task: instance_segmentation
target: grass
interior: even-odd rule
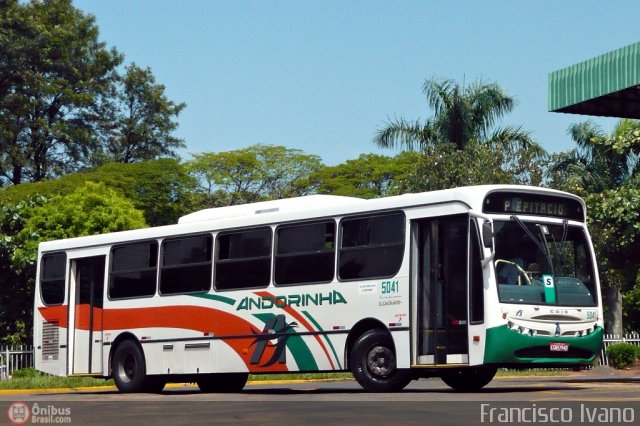
[[[0,381],[0,390],[36,389],[72,388],[103,386],[114,386],[113,380],[98,379],[87,377],[61,377],[45,375],[37,375],[39,376],[14,378]]]
[[[545,368],[537,369],[508,369],[502,368],[497,371],[496,377],[505,376],[533,377],[542,376],[563,376],[568,375],[571,370],[565,369],[543,369]]]

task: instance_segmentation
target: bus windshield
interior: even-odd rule
[[[595,306],[597,302],[595,271],[587,236],[581,227],[569,226],[566,220],[563,224],[546,224],[521,221],[519,217],[513,215],[510,221],[494,221],[495,249],[495,265],[500,301],[504,303],[522,303],[542,305],[581,306]]]

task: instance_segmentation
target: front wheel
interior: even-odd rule
[[[453,369],[444,371],[441,376],[442,380],[449,386],[455,390],[461,392],[470,392],[477,391],[484,387],[492,380],[496,373],[497,369],[490,367],[466,367],[468,368]]]
[[[392,339],[387,330],[375,329],[367,332],[358,339],[353,348],[350,358],[350,368],[356,380],[365,390],[375,392],[390,392],[402,390],[413,378],[409,369],[397,369],[396,355]]]

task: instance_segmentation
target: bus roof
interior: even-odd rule
[[[214,220],[268,213],[279,212],[288,212],[309,210],[311,206],[321,205],[325,207],[332,207],[348,205],[364,201],[362,198],[329,195],[311,195],[305,196],[237,205],[200,210],[184,216],[179,219],[178,223],[180,224]]]
[[[354,214],[371,211],[380,211],[434,204],[455,203],[465,205],[467,208],[481,210],[483,200],[488,193],[501,190],[506,191],[564,196],[578,200],[584,207],[584,201],[575,195],[551,189],[514,185],[485,185],[454,188],[429,192],[404,194],[396,196],[372,199],[325,195],[314,195],[202,210],[180,217],[178,224],[58,240],[40,243],[39,250],[43,252],[107,245],[131,241],[238,228],[304,220],[309,219]]]

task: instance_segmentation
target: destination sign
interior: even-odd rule
[[[580,221],[584,221],[584,213],[580,202],[572,199],[547,195],[507,192],[496,192],[488,195],[485,199],[483,207],[483,213],[530,215],[560,217]]]

